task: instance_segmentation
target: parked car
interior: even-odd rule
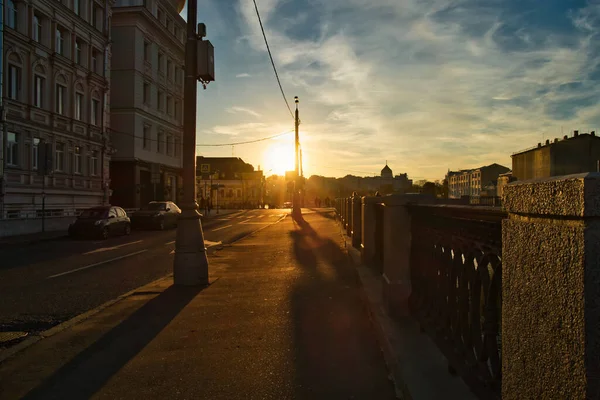
[[[119,234],[129,235],[131,231],[131,222],[125,211],[122,208],[114,206],[98,206],[83,211],[72,224],[68,227],[68,233],[70,237],[80,237],[91,236],[100,237],[106,240],[110,235]]]
[[[149,228],[162,230],[168,227],[176,227],[181,210],[173,202],[167,201],[153,201],[138,211],[134,212],[131,217],[132,225],[135,228]]]
[[[289,202],[284,202],[283,204],[283,208],[292,208],[292,202],[287,201]]]

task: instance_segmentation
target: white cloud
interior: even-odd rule
[[[251,75],[247,73],[241,73],[236,75],[236,78],[244,78],[251,77]]]
[[[233,114],[243,113],[248,114],[255,117],[259,117],[262,115],[257,112],[245,107],[234,106],[226,109],[227,112]]]

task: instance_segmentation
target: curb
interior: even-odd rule
[[[385,363],[389,373],[388,377],[393,383],[397,398],[403,400],[412,400],[412,397],[398,369],[399,362],[392,345],[382,325],[377,316],[377,306],[371,300],[365,288],[365,283],[358,268],[364,267],[359,259],[361,259],[359,251],[352,246],[351,241],[340,226],[340,234],[343,239],[347,254],[354,267],[353,269],[355,276],[360,288],[360,296],[368,314],[372,326],[375,332],[376,339],[382,352]],[[381,312],[386,312],[382,309]],[[339,223],[339,220],[335,223]]]

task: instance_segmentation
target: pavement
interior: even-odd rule
[[[25,332],[29,334],[36,334],[90,310],[121,295],[171,273],[175,244],[176,230],[156,231],[134,231],[128,236],[111,237],[107,240],[73,240],[68,238],[0,249],[0,292],[2,296],[0,303],[0,348],[14,344],[12,336],[4,338],[2,332]],[[203,225],[205,236],[205,245],[210,251],[233,242],[263,227],[274,223],[287,214],[286,210],[247,210],[215,215]]]
[[[344,246],[344,240],[334,219],[333,211],[319,212],[304,210],[303,218],[296,222],[288,215],[274,223],[257,225],[250,235],[226,245],[209,256],[211,285],[202,288],[172,286],[172,277],[162,278],[140,288],[75,322],[61,324],[40,335],[40,339],[0,362],[0,399],[84,399],[382,399],[395,399],[396,395],[362,297],[362,288]],[[172,260],[155,256],[137,261],[146,265],[163,264],[170,269]],[[109,265],[84,271],[104,271]],[[104,280],[99,274],[95,281]]]

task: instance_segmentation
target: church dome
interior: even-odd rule
[[[381,177],[384,178],[391,178],[393,177],[393,173],[392,171],[387,164],[386,164],[384,168],[381,171]]]

